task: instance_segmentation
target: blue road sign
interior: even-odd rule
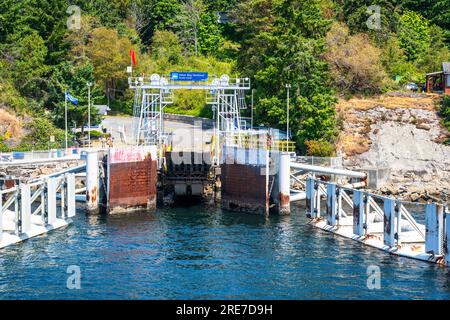
[[[170,77],[172,81],[207,81],[208,79],[208,73],[200,72],[171,72]]]

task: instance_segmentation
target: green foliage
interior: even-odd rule
[[[64,94],[66,90],[79,100],[79,106],[72,105],[69,101],[67,104],[68,108],[68,125],[72,126],[74,121],[79,126],[87,125],[88,121],[88,90],[87,83],[90,82],[94,84],[91,88],[91,105],[95,104],[103,99],[102,89],[93,82],[94,76],[93,77],[94,68],[89,62],[81,65],[73,65],[73,63],[65,62],[53,70],[52,80],[53,86],[49,100],[54,105],[53,114],[53,118],[56,124],[61,128],[65,128]],[[101,117],[95,107],[91,107],[91,124],[96,125],[101,121]]]
[[[381,44],[385,43],[390,38],[391,34],[396,32],[398,19],[401,11],[401,0],[337,0],[336,2],[338,6],[342,7],[342,17],[349,27],[352,33],[367,33],[376,43]],[[369,10],[370,6],[380,6],[380,29],[369,28],[368,23],[371,17],[374,17],[374,11]]]
[[[41,97],[41,87],[44,75],[49,68],[45,65],[45,59],[47,55],[47,49],[42,38],[36,32],[31,30],[29,34],[12,34],[8,36],[8,44],[3,46],[6,58],[2,64],[6,68],[2,72],[7,73],[7,77],[11,79],[18,90],[23,96],[36,99]]]
[[[7,79],[0,77],[0,105],[4,105],[8,106],[16,111],[20,112],[25,110],[27,106],[27,101],[21,95],[17,90],[12,82]],[[0,71],[1,69],[1,61],[0,63]]]
[[[306,140],[305,143],[307,151],[306,152],[308,156],[327,157],[332,157],[336,155],[335,148],[333,144],[327,141],[321,140]]]
[[[96,140],[100,139],[103,135],[103,133],[99,131],[91,131],[90,133],[91,139]]]
[[[11,150],[11,149],[5,142],[5,138],[2,136],[0,136],[0,152],[10,152]]]
[[[47,119],[43,117],[35,117],[32,122],[26,125],[26,130],[30,132],[24,137],[20,145],[13,149],[19,151],[42,150],[60,148],[65,145],[65,134],[64,130],[59,129],[55,128],[51,122]],[[55,142],[50,144],[50,139],[51,135],[55,137]]]
[[[248,0],[240,3],[237,7],[234,14],[242,41],[242,48],[238,60],[238,66],[246,76],[250,76],[253,80],[253,86],[256,90],[256,116],[259,123],[282,128],[286,127],[286,84],[291,84],[291,127],[299,146],[303,149],[305,140],[323,139],[330,141],[335,137],[335,111],[334,106],[336,100],[328,85],[329,81],[327,63],[319,57],[325,50],[325,44],[324,37],[329,28],[330,22],[322,16],[319,0],[297,3],[286,1],[275,2],[263,0]]]
[[[120,37],[117,30],[101,27],[93,30],[91,35],[89,41],[84,48],[86,55],[91,61],[94,67],[94,75],[96,80],[106,86],[105,88],[111,87],[115,89],[115,84],[118,78],[126,77],[125,76],[126,67],[130,65],[129,52],[133,47],[129,39],[125,37]]]
[[[224,40],[223,31],[221,26],[217,22],[217,17],[215,12],[206,12],[202,14],[199,29],[199,51],[204,54],[217,55],[222,44]]]
[[[181,46],[179,42],[178,37],[173,32],[167,31],[155,31],[152,42],[152,47],[151,51],[153,59],[160,61],[164,61],[168,64],[172,65],[177,64],[181,61],[182,57],[181,52]]]
[[[450,96],[444,96],[440,102],[439,113],[442,118],[442,122],[445,127],[450,131]]]
[[[431,20],[431,22],[442,28],[443,35],[447,43],[450,43],[450,5],[448,0],[404,0],[404,7],[408,8],[413,11],[420,12],[422,15]]]
[[[411,11],[405,11],[401,16],[399,20],[399,38],[400,46],[404,51],[408,60],[413,61],[417,60],[430,46],[430,36],[429,21],[418,13]]]
[[[361,34],[349,35],[349,31],[346,26],[335,22],[326,37],[327,41],[328,49],[325,56],[329,63],[332,77],[332,84],[342,92],[370,94],[381,92],[386,84],[387,75],[380,61],[381,51],[372,44],[369,38],[366,34]]]
[[[108,27],[115,27],[119,23],[126,17],[128,8],[130,4],[128,0],[97,0],[93,1],[79,0],[75,0],[70,3],[78,6],[81,8],[82,13],[92,16],[97,17],[100,21],[103,26]]]
[[[433,24],[430,28],[430,44],[427,49],[417,61],[417,65],[422,74],[424,74],[441,70],[442,62],[450,61],[450,52],[449,48],[445,45],[445,33],[443,29]]]
[[[15,45],[10,36],[11,35],[17,35],[13,37],[18,40],[21,36],[28,35],[38,35],[44,42],[47,49],[45,60],[47,64],[53,64],[61,62],[68,48],[64,38],[66,30],[66,20],[68,16],[66,12],[68,6],[66,0],[3,0],[0,4],[0,35],[0,43],[10,43]],[[40,43],[40,38],[36,40]]]
[[[176,17],[180,14],[181,9],[181,5],[179,0],[151,0],[147,1],[144,1],[140,9],[143,13],[143,16],[148,18],[143,19],[143,26],[139,29],[143,43],[147,45],[150,44],[156,30],[163,30],[174,31],[173,27],[176,21]]]
[[[448,0],[316,0],[303,1],[283,0],[95,0],[1,0],[0,5],[0,105],[40,119],[26,139],[18,148],[47,148],[48,140],[39,141],[38,132],[48,115],[52,115],[50,126],[64,127],[64,90],[68,90],[81,101],[79,107],[68,104],[69,126],[75,121],[80,126],[87,123],[87,81],[93,81],[92,101],[97,104],[109,102],[114,113],[131,115],[133,107],[133,91],[128,89],[126,67],[130,65],[129,49],[136,50],[138,60],[133,73],[148,76],[153,73],[167,74],[173,71],[203,71],[216,76],[226,74],[251,78],[255,96],[257,123],[284,129],[286,125],[286,83],[291,85],[290,96],[291,128],[300,149],[307,151],[307,141],[315,141],[314,154],[326,154],[327,144],[333,142],[336,135],[336,120],[335,113],[336,93],[347,95],[357,93],[371,94],[384,91],[392,85],[385,77],[400,79],[398,86],[411,81],[423,84],[425,73],[440,70],[442,61],[450,61],[450,6]],[[182,91],[175,96],[175,103],[167,107],[166,112],[212,117],[211,107],[206,105],[204,92]],[[79,5],[82,14],[80,30],[68,30],[66,23],[70,15],[67,11],[68,5]],[[379,4],[381,11],[381,29],[369,29],[367,23],[373,15],[367,7]],[[341,39],[329,41],[330,25],[338,23],[348,30]],[[231,19],[228,23],[218,24],[217,12],[227,12]],[[92,108],[93,124],[102,120]],[[8,147],[4,141],[0,141],[0,149]]]

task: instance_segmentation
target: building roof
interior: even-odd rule
[[[98,110],[99,111],[99,115],[103,115],[106,116],[110,110],[107,105],[94,105]]]
[[[450,74],[450,62],[443,62],[442,67],[444,74]]]
[[[443,72],[441,71],[437,72],[435,72],[426,74],[426,76],[435,76],[443,74]]]

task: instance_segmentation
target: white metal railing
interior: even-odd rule
[[[197,89],[202,90],[207,90],[246,89],[246,90],[250,89],[251,83],[249,78],[232,78],[222,76],[218,77],[213,75],[209,77],[209,79],[205,81],[186,81],[172,80],[170,75],[153,75],[149,77],[130,77],[128,81],[131,89],[142,88],[149,88],[173,90],[174,89],[189,89],[193,90]]]
[[[432,251],[436,254],[442,254],[444,225],[444,212],[449,209],[435,204],[415,204],[387,197],[377,195],[364,191],[346,187],[308,177],[306,183],[307,216],[312,219],[326,219],[327,226],[337,228],[345,226],[353,228],[354,236],[367,237],[373,235],[381,235],[385,245],[391,247],[400,246],[405,243],[425,244],[424,253]],[[426,217],[426,226],[417,222],[407,208],[412,205],[421,207],[422,211]],[[432,236],[429,234],[433,229],[437,235]],[[321,204],[325,201],[324,209]]]
[[[343,166],[343,161],[342,157],[326,157],[304,156],[298,156],[295,158],[295,162],[303,164],[306,164],[316,166],[323,166],[335,168],[342,168]]]
[[[45,227],[53,225],[59,220],[66,220],[75,216],[76,209],[75,200],[75,174],[71,173],[55,177],[51,177],[28,183],[22,183],[11,188],[0,191],[0,242],[4,232],[8,233],[12,232],[17,236],[27,235],[32,234],[36,226],[41,226]]]

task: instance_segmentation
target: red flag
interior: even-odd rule
[[[130,55],[133,67],[134,66],[136,65],[136,55],[134,50],[130,50]]]

